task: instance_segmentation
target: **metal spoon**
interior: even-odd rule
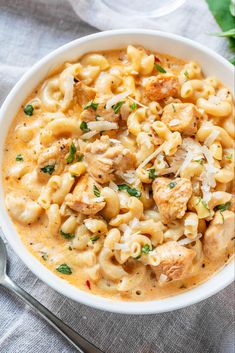
[[[32,308],[35,312],[39,314],[52,326],[59,332],[81,353],[104,353],[77,333],[64,323],[35,299],[12,281],[6,274],[7,254],[6,247],[1,237],[0,238],[0,285],[11,290],[16,294]]]

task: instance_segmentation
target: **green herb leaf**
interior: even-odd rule
[[[57,271],[63,274],[69,275],[72,274],[72,270],[71,269],[68,265],[64,263],[64,264],[59,265],[56,269]]]
[[[233,0],[230,0],[230,4],[229,8],[231,15],[235,17],[235,2],[234,4]]]
[[[112,110],[113,109],[115,114],[117,114],[119,111],[121,107],[125,102],[126,101],[119,101],[119,102],[112,106]]]
[[[80,129],[85,132],[91,131],[90,130],[88,127],[87,122],[83,121],[80,125]]]
[[[235,29],[230,29],[232,30],[225,31],[223,32],[219,32],[213,33],[211,34],[219,37],[228,37],[228,38],[230,37],[235,38]]]
[[[198,164],[203,165],[203,158],[196,160],[192,160],[195,162],[200,163]]]
[[[91,236],[90,239],[93,244],[100,238],[98,235],[94,235],[96,236]]]
[[[84,156],[85,155],[80,154],[82,155],[78,155],[77,160],[79,162],[83,160]]]
[[[137,107],[137,105],[134,101],[130,106],[131,111],[132,110],[135,110]]]
[[[229,160],[233,159],[232,158],[232,153],[228,155],[225,155],[225,158]]]
[[[152,169],[149,169],[149,178],[154,180],[157,176],[156,170],[154,168],[150,168]]]
[[[118,185],[118,190],[124,190],[128,192],[130,196],[134,196],[135,197],[140,198],[141,194],[142,193],[138,190],[134,188],[132,188],[125,184],[120,184],[122,185]]]
[[[100,191],[94,183],[93,188],[93,192],[96,197],[100,197],[101,194]]]
[[[234,18],[229,10],[230,8],[230,0],[206,0],[210,10],[215,18],[220,27],[221,27],[222,31],[228,31],[234,28]],[[231,48],[235,49],[235,39],[231,37],[227,39],[229,39]]]
[[[44,261],[47,261],[48,259],[48,254],[45,252],[40,252],[43,254],[41,256]]]
[[[155,62],[154,66],[156,69],[157,70],[162,73],[166,73],[167,71],[160,65],[156,63]]]
[[[215,210],[219,210],[220,212],[224,212],[224,211],[229,209],[231,205],[231,202],[226,202],[225,204],[221,204],[216,206],[215,209]]]
[[[172,104],[173,111],[176,112],[176,109],[174,104]]]
[[[76,151],[76,147],[73,142],[72,143],[69,148],[69,154],[66,159],[67,163],[69,164],[73,162],[75,157]]]
[[[33,115],[34,107],[30,104],[29,104],[25,106],[24,109],[24,113],[29,116],[32,116]]]
[[[229,60],[231,64],[233,64],[235,67],[235,57]]]
[[[55,164],[51,165],[48,165],[40,169],[43,173],[47,173],[51,175],[52,175],[55,170]]]
[[[187,79],[191,78],[189,76],[189,74],[187,70],[183,72],[185,73],[184,74]]]
[[[170,182],[168,185],[169,188],[172,189],[178,184],[175,182]]]
[[[142,253],[147,254],[151,251],[151,249],[149,245],[147,244],[145,244],[142,248]]]
[[[97,110],[99,104],[97,103],[92,102],[94,101],[90,101],[82,108],[85,110],[91,108],[95,111]]]
[[[16,161],[23,161],[24,160],[22,155],[20,154],[19,153],[16,157]]]
[[[209,209],[207,202],[205,200],[201,199],[201,202],[205,209],[206,208],[208,211]]]
[[[63,238],[67,239],[71,239],[75,237],[75,235],[71,233],[66,233],[61,230],[60,229],[60,234],[61,234]]]

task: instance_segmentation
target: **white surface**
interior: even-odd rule
[[[6,99],[0,112],[0,124],[2,128],[0,131],[0,149],[1,153],[0,158],[1,163],[4,147],[4,142],[7,131],[12,121],[22,102],[27,96],[49,73],[54,68],[66,61],[73,61],[86,52],[99,50],[101,48],[105,50],[125,47],[127,44],[136,44],[145,46],[146,49],[154,50],[157,42],[158,52],[167,52],[170,54],[190,60],[194,60],[200,63],[206,75],[214,75],[224,82],[231,89],[233,89],[233,66],[217,54],[200,45],[182,37],[160,32],[148,30],[140,30],[119,30],[94,34],[72,42],[56,50],[41,60],[29,70],[15,86]],[[119,313],[140,314],[158,313],[178,309],[193,304],[214,294],[232,282],[234,275],[232,262],[202,285],[184,293],[162,300],[147,302],[123,302],[119,306],[114,301],[87,293],[79,290],[58,277],[48,270],[35,258],[28,252],[21,242],[4,208],[4,202],[2,188],[0,194],[0,224],[7,239],[15,251],[30,269],[42,280],[57,291],[78,302],[100,309]]]

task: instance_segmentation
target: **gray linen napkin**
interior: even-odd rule
[[[44,284],[30,272],[8,246],[9,256],[9,272],[11,277],[21,286],[72,327],[108,353],[234,353],[233,325],[234,315],[234,286],[230,286],[218,294],[196,305],[170,313],[144,316],[122,315],[109,313],[93,309],[76,303],[62,296]],[[43,56],[61,45],[71,40],[96,31],[94,27],[88,25],[78,18],[68,3],[62,0],[33,0],[0,0],[0,104],[14,84],[31,65]],[[12,294],[0,288],[0,353],[71,353],[75,350],[59,335]],[[208,37],[204,33],[218,30],[217,26],[201,0],[189,2],[182,8],[183,14],[178,10],[176,14],[185,19],[185,23],[180,28],[171,26],[173,32],[189,36],[213,48],[223,55],[229,56],[225,41]],[[103,19],[102,25],[97,22],[101,15],[93,12],[93,22],[89,22],[100,28],[105,29],[108,22]],[[85,10],[80,12],[86,21],[85,1],[79,1]],[[94,5],[89,0],[86,1],[89,6]],[[148,27],[155,28],[151,23]]]

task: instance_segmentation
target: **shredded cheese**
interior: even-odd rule
[[[178,119],[172,119],[169,123],[168,125],[171,126],[175,126],[179,124],[180,122],[180,120]]]
[[[166,143],[165,141],[161,146],[160,146],[149,156],[139,165],[137,169],[141,169],[146,165],[155,157],[161,152],[162,152],[163,149]]]
[[[95,131],[93,130],[100,132],[100,131],[113,130],[118,129],[118,124],[113,122],[105,121],[91,121],[93,122],[88,122],[87,125],[90,130]]]
[[[124,99],[128,96],[129,96],[131,92],[129,89],[128,91],[118,94],[114,96],[106,102],[106,109],[109,109],[114,105],[120,101]]]
[[[144,105],[135,99],[129,96],[128,98],[132,101],[136,103],[138,105],[144,108],[149,109],[149,107],[145,105]]]
[[[213,130],[209,136],[205,139],[204,144],[209,147],[216,139],[220,133],[221,132],[217,130]]]

